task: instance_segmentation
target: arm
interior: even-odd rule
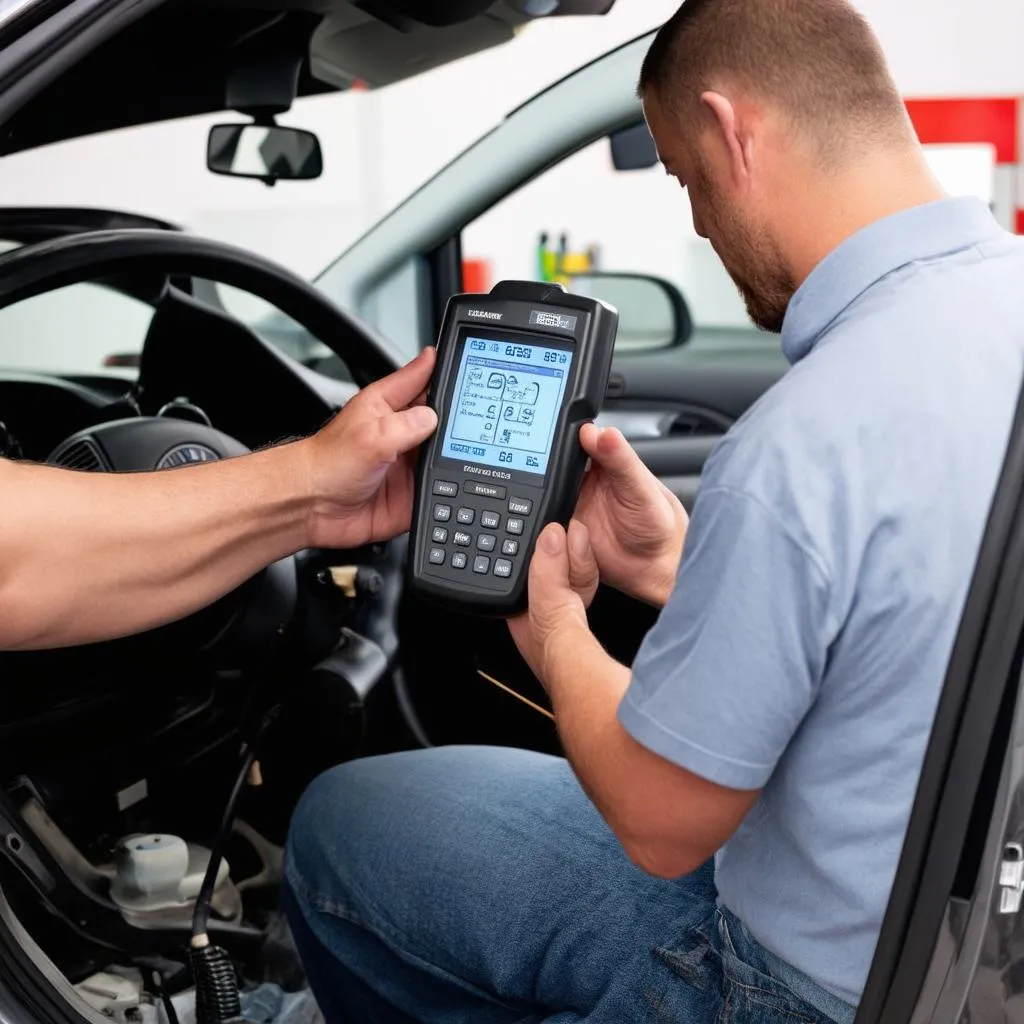
[[[616,714],[630,682],[630,671],[607,655],[589,630],[563,636],[546,665],[545,676],[564,749],[582,785],[634,863],[651,874],[669,879],[691,873],[708,860],[731,836],[759,795],[759,791],[737,790],[715,784],[664,759],[638,743],[621,725]]]
[[[574,519],[567,534],[554,524],[542,531],[530,569],[530,612],[509,623],[518,647],[550,695],[563,748],[580,782],[632,860],[649,873],[668,878],[681,876],[699,868],[730,837],[758,796],[758,791],[742,791],[716,785],[641,746],[621,725],[616,714],[630,683],[630,671],[605,652],[587,625],[586,609],[596,590],[599,575],[586,527]]]
[[[0,491],[6,499],[0,511],[0,649],[27,649],[83,643],[133,633],[176,619],[212,602],[270,563],[307,546],[350,547],[397,534],[408,527],[412,496],[411,468],[403,454],[426,438],[437,422],[432,411],[415,403],[428,381],[434,355],[429,352],[399,372],[363,391],[317,436],[220,463],[170,471],[138,474],[83,473],[0,460]]]
[[[207,604],[256,573],[263,566],[303,547],[307,539],[309,471],[299,445],[290,445],[228,462],[170,472],[139,474],[86,474],[30,465],[0,463],[0,491],[9,496],[0,529],[0,649],[67,645],[134,632],[178,618]]]
[[[530,568],[530,611],[511,625],[517,644],[549,692],[566,753],[585,789],[634,861],[657,875],[678,876],[700,865],[730,838],[756,799],[814,699],[834,632],[828,577],[820,560],[794,540],[785,524],[759,503],[735,491],[710,488],[703,490],[686,542],[686,552],[673,595],[641,648],[631,672],[608,657],[588,629],[585,607],[596,586],[597,570],[584,527],[573,521],[567,541],[559,527],[549,527],[542,535]]]

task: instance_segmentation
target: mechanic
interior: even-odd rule
[[[170,472],[127,474],[84,473],[0,460],[0,492],[6,497],[0,515],[0,650],[45,648],[92,642],[138,632],[182,617],[208,605],[274,561],[308,547],[349,548],[397,535],[409,528],[413,490],[411,462],[405,456],[436,428],[436,414],[422,402],[434,363],[434,349],[426,349],[415,361],[363,390],[317,435],[238,458]]]
[[[778,333],[792,370],[727,433],[704,470],[692,522],[616,434],[587,427],[581,436],[596,465],[569,533],[549,526],[530,566],[530,614],[512,624],[516,642],[551,696],[566,760],[511,749],[441,748],[340,765],[313,783],[296,812],[286,860],[288,914],[327,1020],[394,1022],[851,1021],[863,990],[906,830],[923,756],[1005,448],[1024,369],[1024,247],[974,198],[947,198],[931,175],[878,43],[860,14],[842,0],[687,0],[651,45],[639,83],[645,114],[666,169],[689,191],[695,229],[712,242],[760,327]],[[586,608],[598,578],[664,608],[630,669],[610,659],[588,628]]]

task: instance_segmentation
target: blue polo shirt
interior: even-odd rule
[[[844,242],[815,268],[789,304],[781,340],[792,369],[740,419],[717,447],[705,469],[673,595],[641,648],[619,714],[623,726],[642,744],[670,761],[723,786],[764,791],[738,832],[716,857],[719,897],[760,944],[846,1003],[860,1000],[893,880],[937,703],[1001,465],[1024,372],[1024,242],[1000,229],[983,203],[956,197],[913,208],[872,224]]]

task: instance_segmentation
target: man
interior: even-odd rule
[[[350,548],[408,530],[412,500],[412,471],[405,453],[419,445],[436,427],[436,414],[422,403],[433,366],[433,350],[427,350],[403,369],[363,390],[317,436],[236,459],[178,471],[147,474],[90,474],[0,460],[0,491],[5,497],[0,519],[0,650],[43,648],[84,643],[133,633],[176,619],[209,604],[275,560],[309,546]]]
[[[688,190],[696,229],[711,240],[761,328],[780,333],[792,370],[737,423],[707,462],[691,524],[616,435],[587,428],[581,437],[597,466],[569,534],[554,526],[542,533],[531,567],[529,615],[511,625],[518,645],[549,692],[568,761],[513,750],[439,749],[351,763],[316,780],[297,811],[286,862],[288,913],[328,1020],[427,1022],[851,1021],[861,996],[903,841],[927,739],[1005,446],[1024,367],[1024,249],[973,199],[946,199],[927,167],[874,36],[846,0],[687,0],[650,48],[639,83],[644,110],[665,167]],[[609,658],[588,629],[585,609],[598,576],[664,608],[630,670]]]

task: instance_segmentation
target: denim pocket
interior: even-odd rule
[[[737,954],[725,919],[719,914],[718,925],[721,938],[722,1005],[717,1024],[773,1024],[777,1022],[800,1022],[804,1024],[834,1024],[781,982],[747,962]]]

